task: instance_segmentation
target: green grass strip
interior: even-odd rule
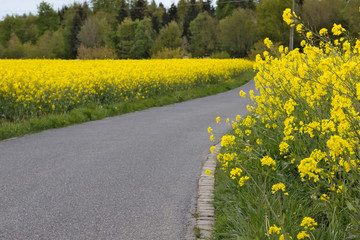
[[[91,104],[76,108],[67,113],[61,114],[51,114],[39,117],[35,117],[25,120],[13,122],[6,121],[1,123],[0,128],[0,140],[2,140],[22,136],[26,134],[34,133],[49,129],[58,128],[89,121],[98,120],[104,118],[147,109],[153,107],[157,107],[185,101],[193,99],[207,96],[227,91],[241,86],[253,78],[255,74],[253,71],[245,71],[231,81],[219,83],[220,84],[208,85],[199,87],[185,91],[178,91],[154,98],[145,99],[132,102],[122,103],[107,105],[101,105]]]

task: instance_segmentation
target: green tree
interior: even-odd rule
[[[19,37],[18,35],[22,36],[23,34],[24,28],[24,24],[23,19],[19,17],[11,16],[7,15],[3,21],[0,21],[0,44],[2,44],[4,46],[10,40],[12,32],[13,33],[14,33]]]
[[[5,47],[0,44],[0,58],[4,58],[5,56]]]
[[[140,59],[145,58],[149,58],[150,56],[150,50],[153,44],[156,32],[153,30],[151,20],[148,18],[143,18],[145,19],[141,20],[137,26],[135,33],[135,37],[133,46],[131,47],[130,54],[132,58]]]
[[[278,42],[284,45],[288,45],[289,37],[289,33],[290,29],[288,25],[283,21],[282,16],[283,11],[287,8],[291,8],[292,4],[292,0],[264,0],[258,4],[256,10],[256,15],[258,26],[258,32],[260,39],[264,39],[268,37],[274,42]]]
[[[149,13],[150,15],[151,13],[151,19],[153,26],[154,30],[158,33],[160,29],[168,23],[168,19],[167,15],[166,10],[162,4],[159,5],[159,7],[157,7],[155,1],[152,1],[149,8],[148,7]]]
[[[117,13],[117,11],[121,8],[124,1],[114,0],[91,0],[92,7],[94,12],[102,11],[110,13]]]
[[[59,28],[60,20],[59,16],[56,12],[50,5],[50,4],[43,1],[39,4],[38,9],[38,17],[36,21],[38,30],[39,31],[39,35],[42,35],[45,31],[49,30],[54,31],[58,29]]]
[[[194,20],[201,11],[201,5],[198,4],[197,5],[195,0],[190,0],[189,5],[189,7],[184,19],[183,28],[183,36],[186,36],[188,39],[190,35],[189,26],[190,28],[190,22]]]
[[[217,2],[216,15],[219,20],[231,15],[234,9],[241,8],[254,10],[255,9],[255,5],[253,0],[237,0],[233,1],[225,0],[217,0]]]
[[[177,7],[177,14],[180,22],[183,23],[188,11],[189,6],[189,2],[186,0],[179,0]]]
[[[213,18],[206,12],[198,14],[198,15],[190,24],[191,37],[190,48],[191,52],[194,57],[201,57],[206,55],[210,55],[215,49],[216,45],[216,41],[217,21]]]
[[[129,11],[129,6],[125,0],[119,0],[119,9],[116,17],[118,21],[118,23],[120,23],[126,18],[130,16]]]
[[[151,54],[155,54],[164,48],[175,49],[181,47],[182,42],[181,35],[181,31],[178,24],[176,22],[172,21],[166,26],[160,30],[159,34],[156,39],[151,50]]]
[[[139,24],[139,20],[135,20],[135,21],[131,20],[131,18],[126,18],[118,27],[116,35],[117,35],[119,41],[117,46],[119,58],[125,59],[130,58],[131,58],[131,54],[130,52],[133,45],[135,41],[135,36],[137,25]]]
[[[344,0],[325,0],[321,1],[315,0],[305,0],[302,6],[302,17],[305,24],[313,29],[313,30],[318,31],[322,28],[332,29],[333,23],[340,23],[346,25],[344,20],[341,13],[345,10],[345,6],[349,4]],[[357,5],[357,14],[359,14],[358,9]]]
[[[15,33],[12,33],[10,38],[7,44],[7,46],[4,52],[4,57],[7,58],[12,59],[16,59],[23,58],[24,56],[24,51],[23,46],[21,42]]]
[[[78,35],[78,38],[81,44],[88,48],[88,47],[103,46],[107,45],[108,47],[113,48],[115,47],[113,39],[114,33],[111,27],[106,18],[102,16],[97,14],[97,15],[90,16],[85,22],[86,23],[82,26],[80,31]]]
[[[130,14],[133,21],[139,19],[137,20],[142,20],[146,15],[147,5],[148,5],[146,0],[134,0],[131,5]]]
[[[72,6],[68,7],[64,13],[62,24],[63,28],[63,33],[66,40],[66,46],[67,58],[74,59],[77,55],[77,50],[80,45],[80,41],[77,37],[80,31],[82,26],[85,22],[89,13],[88,5],[82,5],[75,2]]]
[[[31,43],[35,43],[37,39],[39,30],[38,29],[36,22],[37,21],[37,17],[33,15],[27,15],[23,20],[23,32],[21,35],[20,40],[24,43],[30,41]]]
[[[175,4],[173,4],[175,3],[171,4],[171,6],[168,11],[169,20],[170,22],[172,21],[176,21],[176,22],[178,21],[177,8]]]
[[[248,51],[252,48],[253,44],[257,41],[257,26],[255,16],[253,10],[239,8],[234,10],[231,16],[226,17],[219,22],[218,33],[218,38],[222,49],[228,52],[234,57],[245,57]]]
[[[360,16],[358,7],[360,6],[360,0],[352,0],[347,3],[343,11],[343,17],[346,22],[346,26],[347,30],[351,32],[351,34],[358,38],[360,37]]]

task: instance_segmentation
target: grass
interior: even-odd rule
[[[199,239],[200,237],[201,239],[201,232],[200,228],[196,226],[195,228],[194,226],[194,233],[195,237]]]
[[[217,169],[215,173],[215,187],[213,204],[215,208],[215,224],[212,239],[217,240],[223,239],[246,240],[251,239],[258,240],[269,239],[267,240],[280,239],[278,234],[267,235],[269,228],[275,224],[279,227],[274,213],[279,217],[280,222],[282,222],[286,232],[292,236],[292,239],[297,239],[297,234],[305,229],[300,226],[301,220],[304,216],[310,216],[314,218],[318,224],[315,230],[311,232],[311,239],[324,239],[328,240],[349,239],[358,239],[357,227],[347,223],[348,217],[342,212],[341,208],[337,208],[332,212],[328,211],[329,205],[324,201],[320,200],[320,196],[313,191],[309,191],[307,183],[299,181],[297,169],[294,165],[286,165],[285,162],[278,162],[276,173],[262,166],[260,160],[256,158],[250,158],[240,152],[244,150],[244,145],[238,144],[235,151],[240,159],[241,167],[244,171],[241,176],[246,175],[252,176],[241,188],[238,183],[239,177],[234,180],[230,178],[229,168],[222,170],[222,164],[218,162]],[[280,182],[286,183],[286,192],[290,192],[287,197],[280,190],[274,194],[271,193],[271,186]],[[276,149],[277,146],[273,145],[269,141],[263,143],[262,148],[269,149]],[[253,132],[260,132],[261,127],[257,125],[252,127]],[[261,152],[260,146],[251,145],[254,151]],[[228,152],[224,147],[220,153]],[[246,143],[251,143],[257,136],[250,140]],[[234,130],[228,134],[235,134]],[[275,211],[271,212],[270,206]],[[354,228],[354,230],[349,230],[349,228]]]
[[[97,120],[109,117],[146,109],[153,107],[158,107],[171,104],[211,95],[227,91],[241,86],[253,78],[255,74],[253,71],[245,71],[232,81],[199,87],[186,91],[178,91],[154,98],[145,99],[132,102],[112,104],[110,105],[101,105],[91,104],[79,107],[63,114],[51,114],[39,117],[35,117],[19,121],[12,122],[6,121],[0,122],[0,140],[2,140],[22,136],[27,134],[34,133],[49,129],[58,128],[89,121]]]

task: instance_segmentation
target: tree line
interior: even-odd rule
[[[268,37],[277,44],[288,45],[290,28],[282,19],[282,13],[285,8],[291,8],[293,0],[262,0],[254,2],[253,0],[218,0],[215,8],[209,0],[180,0],[176,5],[172,4],[170,8],[165,8],[162,3],[158,4],[153,0],[149,3],[145,0],[91,0],[90,3],[74,3],[56,10],[48,3],[43,1],[38,5],[37,14],[7,15],[0,23],[0,58],[31,58],[96,59],[109,58],[118,59],[169,58],[186,56],[197,57],[203,57],[210,56],[216,58],[239,57],[251,57],[265,49],[262,39]],[[360,30],[360,15],[359,10],[360,0],[296,0],[295,11],[302,19],[306,25],[310,26],[316,31],[324,27],[331,29],[333,23],[341,24],[347,29],[350,36],[358,37]],[[295,35],[295,46],[299,46],[300,36]]]

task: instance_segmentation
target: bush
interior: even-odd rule
[[[230,54],[229,53],[225,51],[220,51],[222,52],[216,52],[211,54],[210,57],[210,58],[215,59],[226,59],[231,58]]]
[[[78,48],[78,53],[77,58],[80,59],[117,59],[117,55],[115,50],[108,47],[107,46],[103,47],[93,47],[87,48],[82,45]]]
[[[187,53],[186,51],[182,50],[179,48],[175,49],[167,48],[163,48],[162,50],[152,55],[152,59],[167,59],[178,58],[191,57],[191,54]]]

